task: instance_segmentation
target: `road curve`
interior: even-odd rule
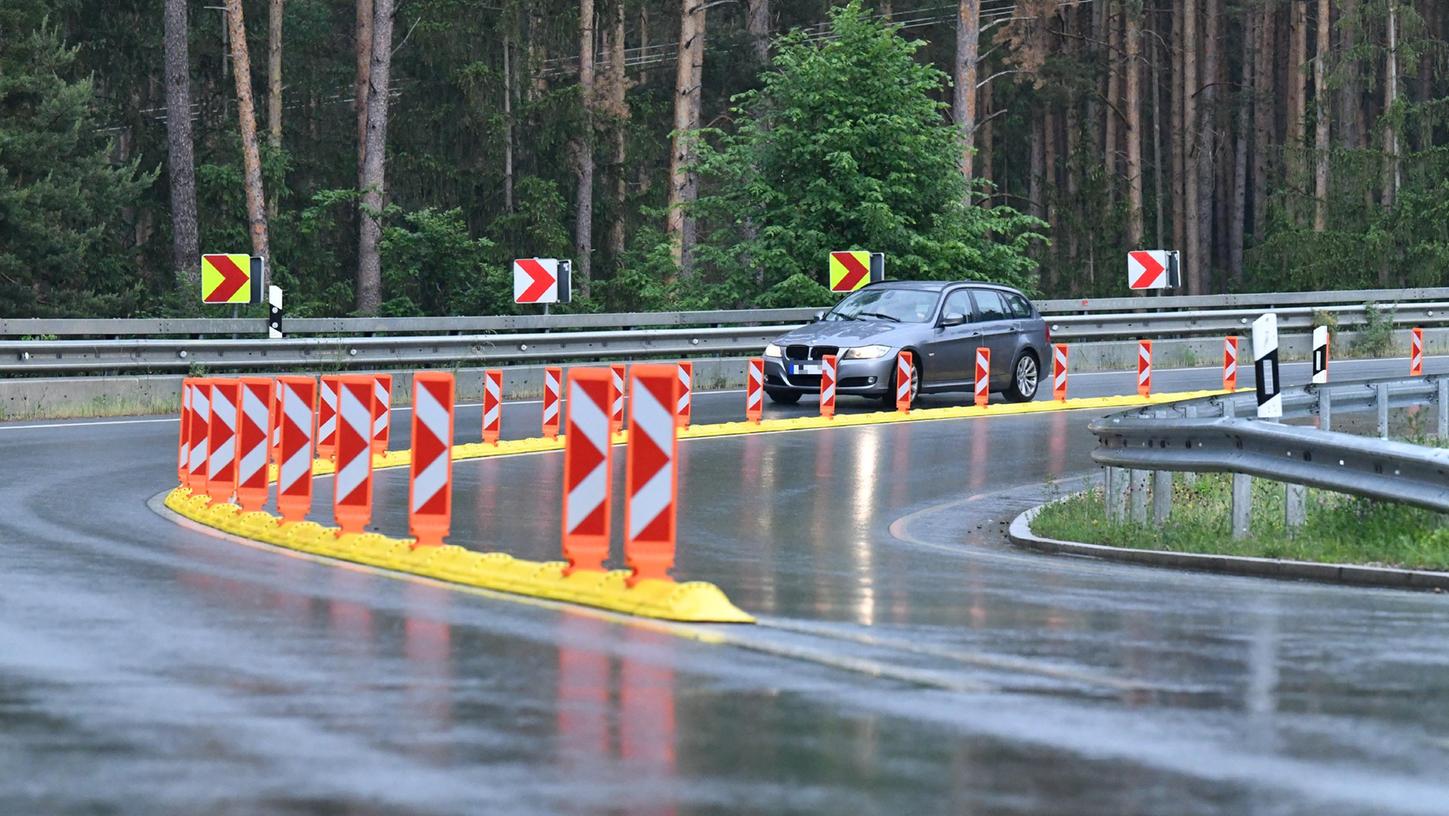
[[[1199,575],[1021,553],[1005,546],[1000,526],[1023,507],[1091,472],[1087,411],[697,440],[683,443],[680,575],[714,580],[762,624],[729,628],[677,626],[485,596],[246,547],[178,527],[145,505],[174,480],[175,423],[151,419],[0,426],[0,813],[661,813],[1444,813],[1449,807],[1449,601],[1438,595]],[[553,453],[457,464],[454,539],[537,559],[556,555],[560,457]],[[378,474],[378,529],[404,534],[405,472]],[[741,394],[698,395],[696,422],[736,418]],[[1217,370],[1157,371],[1159,390],[1212,387]],[[1132,375],[1075,375],[1074,395],[1127,392]],[[537,428],[537,404],[509,404],[504,427],[517,436]],[[1337,377],[1397,374],[1406,364],[1339,361]],[[460,438],[476,433],[477,408],[459,411]],[[406,445],[406,412],[396,413],[395,446]],[[1307,377],[1301,366],[1285,366],[1285,380]]]

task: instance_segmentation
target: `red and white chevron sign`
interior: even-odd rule
[[[482,432],[483,442],[497,445],[501,433],[502,377],[502,370],[491,369],[485,371],[483,377]]]
[[[279,378],[280,396],[277,412],[281,441],[279,450],[277,499],[278,509],[284,520],[294,522],[304,521],[312,502],[313,441],[316,428],[316,413],[317,383],[312,377],[285,376]]]
[[[821,416],[833,419],[835,411],[837,376],[837,359],[835,355],[823,355],[822,360],[821,377],[820,408]]]
[[[1223,371],[1223,390],[1231,392],[1236,390],[1238,369],[1238,338],[1234,336],[1225,337],[1224,346]]]
[[[558,259],[538,258],[515,259],[513,266],[514,301],[521,304],[544,303],[559,303],[559,263]]]
[[[1128,258],[1128,280],[1130,289],[1137,290],[1166,289],[1169,285],[1168,271],[1170,260],[1170,252],[1162,250],[1129,251]]]
[[[190,404],[188,441],[189,447],[187,485],[195,496],[205,493],[207,469],[209,423],[210,419],[209,405],[211,392],[211,380],[204,378],[197,378],[192,381],[192,395]]]
[[[185,486],[187,482],[190,448],[189,440],[190,420],[190,404],[192,392],[192,378],[183,378],[181,393],[181,406],[179,417],[178,459],[177,464],[178,484]]]
[[[602,572],[609,552],[611,474],[610,409],[613,371],[601,368],[576,368],[568,371],[567,418],[565,433],[562,550],[568,565],[565,575],[581,570]]]
[[[746,415],[748,421],[758,424],[762,419],[763,411],[764,362],[762,358],[751,358],[747,364]]]
[[[318,407],[317,453],[320,458],[334,459],[337,441],[337,432],[338,424],[337,413],[339,382],[342,375],[322,375],[321,380],[320,401]]]
[[[234,380],[220,379],[213,381],[210,404],[210,419],[208,431],[209,447],[206,492],[212,502],[229,502],[235,492],[236,480],[236,441],[235,437],[238,417],[239,384]]]
[[[686,428],[690,426],[692,411],[692,362],[682,361],[677,364],[677,376],[680,384],[676,408],[676,421],[679,426]]]
[[[269,420],[269,425],[271,440],[271,461],[277,464],[281,463],[281,419],[280,415],[282,394],[282,385],[280,379],[274,381],[273,397],[271,402],[272,410]]]
[[[610,407],[610,434],[619,432],[622,428],[624,415],[626,364],[613,364],[609,367],[611,372]]]
[[[674,563],[677,504],[677,431],[674,408],[679,396],[678,368],[671,365],[641,364],[632,367],[629,382],[629,439],[627,449],[626,485],[625,558],[633,572],[628,581],[630,587],[645,579],[669,580],[668,571]]]
[[[244,511],[260,511],[267,500],[269,482],[267,469],[270,437],[269,431],[274,384],[271,379],[247,377],[240,381],[240,419],[237,436],[239,454],[236,491],[238,502]]]
[[[374,374],[375,412],[372,436],[372,450],[376,455],[387,452],[390,433],[390,398],[392,386],[392,376],[388,374]]]
[[[441,546],[450,529],[451,513],[451,469],[454,426],[455,382],[452,374],[445,372],[419,372],[414,375],[413,391],[414,401],[411,429],[412,450],[409,493],[409,530],[415,541],[412,547]]]
[[[1063,401],[1067,400],[1068,380],[1068,368],[1069,348],[1067,344],[1053,344],[1053,398],[1057,401]]]
[[[974,385],[974,404],[979,407],[986,407],[989,402],[989,393],[990,362],[991,350],[986,347],[978,347],[975,356]]]
[[[1423,369],[1424,345],[1422,328],[1414,327],[1411,332],[1410,374],[1415,377],[1423,375]]]
[[[542,407],[542,433],[545,438],[552,439],[557,439],[560,423],[560,397],[563,372],[562,368],[556,367],[545,367],[544,372],[544,387]]]
[[[372,430],[375,413],[375,383],[372,377],[364,375],[348,375],[339,377],[336,443],[336,472],[334,478],[334,516],[339,526],[339,534],[363,532],[371,517],[373,467],[371,449]]]
[[[1151,390],[1152,364],[1152,340],[1142,339],[1139,343],[1138,366],[1138,392],[1140,396],[1145,398],[1150,396]]]
[[[913,362],[912,355],[910,351],[901,351],[897,358],[896,397],[897,410],[909,414],[911,402],[911,384]]]

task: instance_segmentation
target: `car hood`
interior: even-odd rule
[[[849,347],[872,344],[902,345],[919,332],[924,325],[912,323],[900,324],[874,320],[850,320],[846,321],[821,321],[800,327],[774,340],[777,345],[799,344]]]

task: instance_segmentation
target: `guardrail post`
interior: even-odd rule
[[[1440,441],[1449,439],[1449,378],[1442,378],[1437,381],[1437,412],[1438,416],[1437,427],[1437,436]]]
[[[1171,508],[1173,477],[1172,471],[1153,471],[1152,497],[1153,501],[1153,522],[1159,525],[1166,523],[1169,519]]]
[[[1377,413],[1377,427],[1379,439],[1388,439],[1388,410],[1389,406],[1388,393],[1388,387],[1386,383],[1380,383],[1376,385],[1375,402]]]
[[[1131,519],[1134,523],[1143,524],[1147,523],[1147,508],[1149,477],[1150,472],[1145,470],[1131,469],[1130,498],[1130,509]]]
[[[1304,524],[1306,517],[1305,501],[1306,495],[1306,486],[1290,483],[1285,485],[1285,525],[1289,531],[1296,531]]]
[[[1327,431],[1331,430],[1332,420],[1332,409],[1331,390],[1326,386],[1319,389],[1317,393],[1318,401],[1319,426],[1320,430]]]
[[[1233,539],[1238,540],[1248,537],[1251,515],[1252,487],[1252,477],[1242,474],[1233,474],[1232,478],[1231,511],[1231,534]]]
[[[1107,517],[1110,521],[1117,522],[1123,521],[1126,515],[1128,486],[1127,482],[1128,470],[1109,466],[1106,470],[1104,485],[1105,508]]]

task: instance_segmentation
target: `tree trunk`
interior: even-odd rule
[[[1331,12],[1329,0],[1318,0],[1317,6],[1316,55],[1314,63],[1315,111],[1315,191],[1313,230],[1320,233],[1326,230],[1330,175],[1330,115],[1326,60],[1331,47]]]
[[[268,144],[273,151],[280,151],[282,143],[282,48],[284,0],[269,0],[268,78],[269,85],[268,102]],[[274,188],[268,203],[269,218],[275,220],[278,209],[278,191]]]
[[[164,40],[167,114],[168,171],[171,205],[172,235],[172,270],[184,296],[198,297],[200,283],[196,193],[190,95],[190,82],[187,9],[185,0],[166,0],[164,12]]]
[[[627,125],[630,115],[627,99],[627,82],[624,63],[626,42],[625,18],[625,3],[621,0],[613,2],[613,20],[607,43],[608,74],[607,79],[609,115],[611,119],[612,153],[610,161],[613,175],[612,212],[609,240],[609,251],[616,269],[625,250],[626,242],[626,213],[628,186],[627,175]]]
[[[579,77],[583,120],[581,133],[574,143],[577,170],[574,277],[574,284],[581,298],[587,299],[590,291],[592,244],[593,192],[595,170],[593,120],[595,84],[594,53],[594,0],[579,0],[580,28]]]
[[[1308,78],[1304,69],[1307,62],[1307,0],[1294,0],[1290,4],[1290,24],[1291,38],[1289,54],[1289,119],[1287,127],[1288,169],[1288,189],[1304,190],[1304,182],[1306,150],[1306,99]],[[1295,223],[1301,223],[1301,208],[1296,206],[1288,209]]]
[[[1190,294],[1205,294],[1205,270],[1198,250],[1201,244],[1198,206],[1200,185],[1198,168],[1202,146],[1196,143],[1198,128],[1197,95],[1199,91],[1198,70],[1197,0],[1182,0],[1183,26],[1183,72],[1182,76],[1183,118],[1181,132],[1184,143],[1184,193],[1183,200],[1185,232],[1185,243],[1183,248]]]
[[[1258,19],[1254,49],[1255,55],[1253,83],[1254,109],[1254,134],[1251,205],[1252,213],[1252,233],[1256,242],[1262,240],[1266,228],[1267,206],[1267,193],[1269,181],[1269,153],[1272,143],[1276,107],[1273,48],[1276,38],[1276,16],[1271,8],[1261,8],[1254,12]]]
[[[1142,7],[1141,0],[1125,0],[1125,33],[1124,52],[1126,124],[1126,169],[1128,188],[1128,210],[1127,243],[1131,249],[1141,248],[1143,239],[1143,201],[1141,149],[1141,102],[1139,52],[1140,48]]]
[[[365,188],[364,171],[367,135],[369,76],[371,66],[373,41],[373,0],[356,0],[355,43],[356,68],[354,88],[354,103],[356,116],[358,185],[359,190]],[[362,284],[359,279],[359,291]]]
[[[761,66],[769,61],[770,32],[770,5],[769,0],[747,0],[746,17],[746,26],[755,60]]]
[[[502,44],[503,100],[504,153],[503,158],[503,187],[505,212],[510,214],[514,212],[514,148],[513,103],[514,88],[511,49],[511,37],[505,32]]]
[[[1362,147],[1358,123],[1361,107],[1360,60],[1353,58],[1345,58],[1338,70],[1340,78],[1335,126],[1340,144],[1350,150]],[[1359,31],[1359,0],[1340,0],[1340,20],[1337,29],[1339,33],[1337,53],[1348,54],[1357,47]]]
[[[226,0],[228,27],[242,141],[246,207],[253,254],[263,258],[270,265],[269,241],[261,173],[255,111],[252,92],[249,58],[241,0]]]
[[[1171,123],[1172,234],[1173,246],[1183,252],[1187,251],[1186,234],[1185,207],[1186,188],[1184,124],[1184,92],[1183,73],[1186,49],[1182,47],[1184,24],[1183,16],[1176,12],[1172,17],[1172,36],[1169,40],[1173,65],[1170,75]],[[1183,286],[1190,285],[1190,280],[1183,280]]]
[[[1121,149],[1119,142],[1119,119],[1122,110],[1121,97],[1121,29],[1122,21],[1119,14],[1120,2],[1115,0],[1106,4],[1105,23],[1108,27],[1107,76],[1104,134],[1104,160],[1107,176],[1106,181],[1109,200],[1115,202],[1118,189],[1118,160]]]
[[[1199,134],[1197,145],[1198,192],[1198,244],[1196,248],[1197,264],[1202,274],[1200,292],[1205,293],[1211,289],[1215,278],[1213,253],[1214,219],[1215,204],[1217,200],[1215,183],[1218,136],[1216,125],[1221,41],[1222,0],[1200,0],[1204,20],[1204,29],[1201,41],[1203,58],[1200,77]]]
[[[686,215],[683,209],[697,199],[697,180],[690,168],[695,158],[694,141],[700,118],[702,66],[704,49],[706,11],[704,0],[681,0],[681,23],[676,80],[674,112],[674,131],[671,158],[667,229],[676,265],[687,278],[692,272],[693,218]]]
[[[382,212],[385,205],[385,165],[394,0],[374,0],[373,9],[371,60],[369,71],[366,150],[363,170],[362,211],[359,245],[357,312],[363,316],[376,315],[381,303],[380,243],[382,228]]]
[[[994,152],[994,129],[991,121],[992,109],[992,84],[988,83],[981,87],[978,98],[979,115],[984,121],[977,129],[975,137],[980,157],[979,161],[973,161],[973,170],[977,177],[989,181],[995,177],[993,168]],[[982,190],[984,206],[991,207],[993,199],[989,185]]]
[[[1154,36],[1151,47],[1152,118],[1153,122],[1153,168],[1155,222],[1154,243],[1158,246],[1164,245],[1167,239],[1165,232],[1164,191],[1163,181],[1162,130],[1161,81],[1160,73],[1161,55],[1159,40]]]
[[[1396,203],[1400,180],[1399,156],[1400,152],[1399,135],[1392,119],[1398,99],[1399,69],[1398,48],[1398,0],[1389,0],[1387,15],[1387,48],[1385,57],[1384,110],[1385,131],[1384,140],[1386,160],[1384,164],[1382,204],[1385,209],[1393,209]]]
[[[1244,14],[1240,44],[1242,77],[1237,102],[1236,130],[1234,138],[1234,164],[1233,203],[1230,224],[1228,267],[1230,281],[1235,284],[1241,283],[1243,276],[1243,260],[1245,240],[1248,172],[1248,145],[1255,103],[1254,96],[1254,50],[1257,37],[1257,12],[1249,11]]]
[[[973,174],[973,160],[976,124],[977,76],[980,0],[958,0],[954,69],[953,120],[962,136],[962,146],[960,160],[961,173],[969,184]],[[968,204],[972,196],[969,186],[965,193]]]
[[[1033,112],[1031,127],[1028,188],[1029,214],[1041,218],[1045,216],[1044,207],[1043,181],[1044,171],[1044,118],[1041,106],[1036,106]]]

